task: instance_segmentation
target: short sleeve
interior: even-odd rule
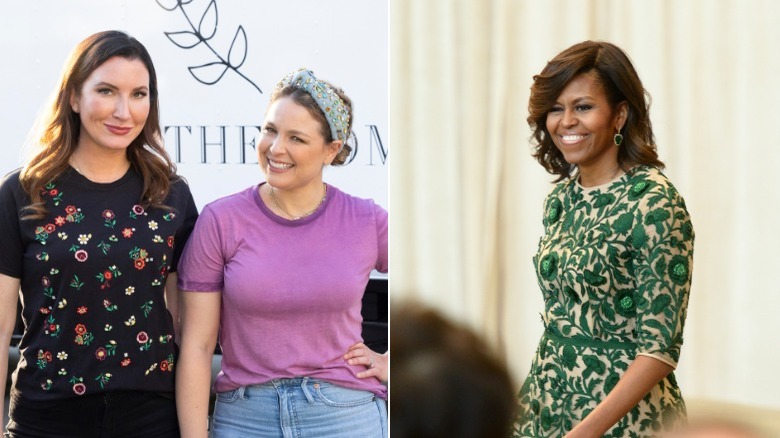
[[[179,206],[180,214],[184,214],[183,222],[175,234],[174,241],[175,243],[171,266],[171,271],[177,271],[179,262],[185,246],[195,225],[198,215],[198,211],[189,187],[184,180],[180,180],[175,183],[174,189],[179,200]]]
[[[20,204],[26,197],[22,196],[23,192],[19,180],[19,170],[5,176],[0,184],[0,249],[0,273],[16,278],[21,278],[23,274],[23,258],[24,250],[20,222],[20,209],[25,206]]]
[[[633,247],[636,251],[633,267],[637,283],[637,333],[638,345],[637,354],[653,357],[673,367],[677,366],[683,339],[682,334],[687,311],[691,283],[693,262],[694,234],[692,224],[683,199],[669,182],[636,181],[631,189],[634,194],[647,190],[641,195],[638,222],[632,232]]]
[[[388,273],[388,212],[381,207],[375,204],[375,212],[377,232],[378,249],[377,262],[375,269],[380,272],[384,273]]]
[[[222,291],[224,284],[224,271],[225,259],[222,248],[222,239],[217,218],[210,207],[206,206],[198,219],[186,244],[179,264],[178,289],[185,291]]]

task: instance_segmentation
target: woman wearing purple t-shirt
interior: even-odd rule
[[[387,273],[387,212],[369,200],[353,197],[322,181],[324,166],[344,164],[351,148],[347,143],[351,130],[352,104],[340,89],[314,77],[310,70],[301,69],[285,76],[272,94],[257,147],[258,159],[267,181],[205,206],[182,258],[180,271],[182,341],[176,388],[180,424],[183,437],[206,437],[211,359],[218,335],[223,354],[222,367],[214,385],[217,399],[210,431],[214,437],[276,437],[299,436],[334,437],[387,437],[387,356],[372,352],[361,343],[361,298],[372,269]]]

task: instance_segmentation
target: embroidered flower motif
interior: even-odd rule
[[[136,289],[132,286],[127,286],[125,290],[125,294],[129,296],[134,294],[135,290]]]
[[[84,245],[86,245],[92,237],[92,234],[90,233],[88,234],[80,234],[77,240],[79,244]]]
[[[65,207],[65,212],[69,215],[71,215],[77,212],[77,208],[76,207],[72,205],[69,205]]]
[[[102,215],[104,219],[104,226],[111,228],[115,227],[116,221],[115,216],[112,210],[107,209],[103,211]]]
[[[167,360],[163,360],[160,364],[160,369],[163,371],[167,371],[168,369],[168,362]]]
[[[75,383],[73,386],[73,390],[75,394],[79,395],[83,395],[86,391],[86,386],[82,383]]]
[[[158,224],[156,221],[152,220],[148,222],[148,225],[149,229],[154,230],[152,231],[157,230],[158,226]]]
[[[172,221],[175,217],[176,216],[175,213],[171,212],[167,213],[168,214],[163,215],[163,219],[168,222]]]
[[[164,242],[161,236],[159,235],[155,235],[152,240],[154,244],[155,243],[162,243]]]
[[[122,236],[125,238],[131,238],[135,230],[135,228],[131,228],[127,227],[129,228],[124,228],[122,231]]]
[[[88,332],[84,324],[77,324],[75,328],[75,332],[79,335],[82,335]]]
[[[105,348],[101,347],[100,347],[96,350],[95,357],[100,361],[101,361],[105,360],[107,356],[107,352]]]
[[[124,322],[125,325],[129,327],[130,326],[134,326],[136,322],[136,319],[134,315],[131,315],[129,319],[125,321]]]
[[[681,230],[683,237],[686,241],[691,239],[694,235],[694,232],[692,224],[690,221],[687,221],[682,225]]]
[[[55,223],[57,226],[61,226],[65,224],[66,220],[65,221],[65,217],[61,216],[57,216],[55,219]]]
[[[65,368],[61,368],[58,372],[58,374],[63,376],[67,375],[67,370]]]
[[[594,203],[594,208],[602,208],[614,202],[616,199],[614,195],[610,193],[604,193],[599,195],[598,195]]]
[[[48,379],[43,383],[42,382],[41,387],[44,391],[48,391],[51,389],[52,385],[53,382],[49,379]]]
[[[633,184],[629,191],[628,196],[629,200],[634,201],[639,198],[648,191],[648,190],[652,185],[650,181],[644,180],[639,180]]]
[[[111,326],[113,325],[107,324],[106,324],[104,328],[104,331],[107,332],[111,331],[113,327]]]
[[[44,226],[44,228],[45,232],[50,234],[56,231],[56,227],[54,224],[50,223]]]
[[[67,233],[61,232],[60,232],[56,235],[62,240],[67,240],[68,236]]]
[[[678,255],[674,255],[670,261],[668,267],[668,271],[670,279],[675,283],[679,285],[683,285],[687,282],[689,274],[688,259],[685,257]]]
[[[116,305],[111,303],[112,302],[107,299],[104,299],[103,301],[103,305],[106,310],[110,312],[117,310],[118,308]]]
[[[134,260],[134,266],[137,270],[141,270],[145,267],[145,263],[144,259],[139,259],[141,258]]]
[[[135,204],[132,208],[132,210],[130,214],[130,217],[134,219],[141,215],[145,214],[144,208],[140,205]]]
[[[67,352],[63,351],[62,351],[57,354],[57,358],[60,360],[64,360],[63,361],[68,359],[68,355]]]
[[[562,207],[561,201],[557,198],[553,198],[550,202],[546,211],[545,216],[545,225],[549,225],[553,224],[560,218]]]
[[[136,338],[137,342],[141,343],[145,343],[150,339],[145,331],[142,331],[138,333]]]
[[[539,264],[539,272],[542,277],[547,280],[550,281],[556,278],[559,258],[557,254],[553,252],[543,257]]]
[[[39,309],[39,313],[46,315],[50,314],[51,312],[51,307],[46,308],[42,307]]]
[[[619,291],[614,295],[614,307],[617,313],[625,317],[632,317],[636,315],[636,304],[632,293],[630,289],[617,290]]]
[[[167,241],[167,243],[168,247],[172,248],[174,243],[174,236],[168,236]]]
[[[120,364],[122,367],[126,367],[130,365],[131,363],[131,359],[125,355],[125,356],[120,363]]]
[[[81,306],[77,308],[77,313],[82,315],[87,313],[88,312],[88,308],[85,306]]]

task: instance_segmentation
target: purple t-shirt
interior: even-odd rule
[[[215,390],[221,392],[247,385],[262,384],[273,379],[306,376],[328,381],[345,387],[370,391],[383,398],[387,397],[387,388],[376,378],[358,379],[356,375],[365,366],[350,366],[342,359],[349,346],[361,340],[361,301],[371,270],[387,272],[387,212],[370,200],[355,198],[328,184],[326,199],[314,214],[302,219],[293,221],[277,216],[261,201],[257,185],[208,204],[202,211],[179,265],[179,289],[192,292],[222,291],[222,301],[219,342],[223,353],[222,368],[215,382]]]

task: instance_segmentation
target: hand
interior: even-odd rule
[[[366,371],[357,372],[357,378],[364,378],[375,377],[384,383],[388,381],[388,366],[389,358],[388,354],[380,354],[373,351],[361,342],[359,342],[349,347],[347,353],[343,356],[349,365],[362,365],[366,367]]]

